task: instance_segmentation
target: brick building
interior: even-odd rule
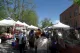
[[[60,22],[61,22],[75,28],[80,28],[80,6],[76,4],[73,4],[63,12],[60,14]]]

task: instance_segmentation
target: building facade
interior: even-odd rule
[[[80,6],[76,4],[73,4],[63,12],[60,14],[60,22],[61,22],[75,28],[80,28]]]

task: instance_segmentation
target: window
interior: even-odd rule
[[[78,9],[75,9],[74,14],[74,16],[77,16],[78,14]]]
[[[61,22],[63,18],[61,15],[60,18]]]
[[[64,20],[66,20],[66,16],[65,15]]]
[[[75,21],[74,24],[74,28],[77,28],[77,21]]]
[[[68,24],[67,20],[65,23],[68,25]]]
[[[69,17],[71,18],[71,14],[72,15],[70,11]]]
[[[76,20],[75,26],[77,27],[77,22]]]

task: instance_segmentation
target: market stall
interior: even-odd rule
[[[23,21],[23,25],[27,27],[30,26],[24,22]]]
[[[0,26],[14,26],[16,21],[14,21],[14,20],[10,18],[11,19],[7,18],[0,21]]]
[[[14,30],[15,28],[14,33],[14,41],[12,42],[13,48],[16,48],[14,49],[18,48],[19,44],[18,45],[19,41],[19,35],[21,31],[26,32],[26,30],[28,26],[29,25],[24,22],[25,23],[23,23],[19,21],[18,21],[15,23]],[[14,46],[14,44],[15,44],[15,45]]]
[[[27,27],[29,28],[27,29],[34,29],[34,30],[38,29],[38,27],[31,25]]]
[[[60,22],[58,23],[53,25],[52,27],[53,29],[60,28],[66,29],[70,29],[70,26],[67,25]]]
[[[19,30],[26,29],[26,27],[22,22],[18,21],[15,23],[15,29]]]
[[[13,26],[14,26],[16,21],[15,21],[9,17],[0,21],[0,36],[2,40],[10,39],[13,38]]]
[[[52,28],[56,30],[53,31],[57,31],[55,32],[59,35],[57,36],[58,42],[62,48],[65,48],[65,41],[68,37],[69,34],[68,33],[70,28],[71,27],[67,25],[60,22],[58,23],[53,25]]]

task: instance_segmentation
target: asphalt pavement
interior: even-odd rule
[[[19,53],[19,50],[15,49],[11,46],[13,40],[11,39],[12,40],[7,40],[4,42],[0,44],[0,53]],[[35,50],[33,49],[29,49],[24,51],[27,53],[35,53]]]
[[[19,53],[19,51],[13,50],[12,45],[11,47],[12,40],[8,40],[0,44],[0,53]]]
[[[13,40],[11,39],[12,40],[8,40],[0,44],[0,53],[19,53],[19,50],[13,49],[13,47],[11,45]],[[63,50],[59,53],[80,53],[80,46],[70,45],[72,46],[68,45],[67,45],[66,49],[61,49]],[[29,49],[24,51],[26,52],[24,53],[35,53],[35,50],[33,49]]]

